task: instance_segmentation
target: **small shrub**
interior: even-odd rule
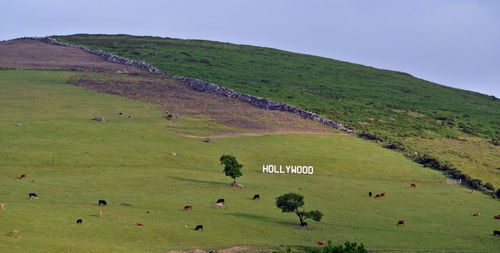
[[[495,188],[492,184],[488,183],[487,183],[483,186],[487,189],[493,191],[495,190]]]
[[[476,190],[480,190],[482,186],[482,183],[480,179],[473,179],[469,181],[469,186]]]

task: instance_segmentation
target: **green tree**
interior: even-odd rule
[[[299,211],[299,208],[304,206],[304,197],[298,194],[294,193],[288,193],[283,195],[276,198],[276,203],[277,207],[281,209],[283,213],[284,212],[294,212],[299,218],[301,226],[306,226],[305,220],[310,218],[316,221],[320,221],[323,215],[320,211],[316,210],[310,211],[309,212],[303,211]]]
[[[224,169],[225,175],[230,177],[234,180],[233,185],[237,185],[236,178],[242,176],[241,168],[244,166],[238,162],[234,156],[230,155],[224,155],[220,157],[220,161],[223,166],[224,164]]]

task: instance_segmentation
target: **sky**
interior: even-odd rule
[[[86,33],[147,35],[187,39],[201,39],[269,47],[295,52],[309,54],[381,68],[406,72],[420,78],[448,86],[475,91],[500,98],[500,1],[494,0],[368,0],[364,1],[308,0],[299,1],[293,0],[212,0],[208,1],[180,0],[143,0],[139,1],[119,0],[53,0],[12,0],[1,4],[0,13],[0,41],[25,36],[41,36]]]

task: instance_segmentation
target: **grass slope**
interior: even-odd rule
[[[167,127],[173,124],[190,125],[195,119],[183,119],[175,124],[162,118],[163,110],[158,106],[106,94],[97,93],[64,84],[76,73],[56,71],[0,70],[0,201],[7,206],[0,213],[2,234],[18,229],[21,239],[0,235],[0,251],[11,252],[160,252],[171,249],[188,248],[218,248],[246,244],[271,247],[287,244],[313,245],[316,240],[331,240],[337,244],[347,240],[363,242],[369,248],[444,249],[487,249],[498,253],[500,242],[490,234],[500,225],[492,216],[498,214],[498,203],[481,194],[471,194],[467,188],[443,184],[444,177],[437,172],[422,167],[406,159],[402,155],[354,137],[339,135],[321,136],[293,135],[214,139],[212,143],[177,136]],[[274,198],[286,192],[299,192],[305,196],[306,208],[321,210],[325,215],[322,223],[310,222],[311,229],[307,230],[290,227],[299,221],[294,214],[283,214],[275,207]],[[223,175],[218,158],[225,153],[233,153],[244,166],[244,175],[238,181],[247,187],[239,190],[228,186],[231,180]],[[260,172],[262,164],[301,164],[315,166],[315,175],[265,175]],[[377,200],[368,198],[367,191],[388,193],[386,199]],[[198,232],[185,229],[183,224],[203,224],[206,231]],[[215,209],[211,206],[217,198],[225,198],[227,203],[224,209]],[[107,119],[106,124],[90,120],[96,113]],[[37,200],[27,200],[28,192],[36,192],[41,197]],[[99,199],[106,199],[110,206],[99,208],[96,204]],[[396,222],[401,219],[407,219],[407,227],[397,227]],[[187,204],[193,205],[193,212],[183,212],[182,207]],[[254,193],[259,193],[263,199],[255,201],[250,200]],[[135,116],[131,119],[117,115],[121,112]],[[76,218],[84,218],[83,225],[75,224]],[[17,179],[21,173],[27,173],[28,179]],[[417,183],[418,189],[410,189],[409,183]],[[194,126],[203,129],[204,122],[200,121]],[[103,210],[103,217],[96,217],[98,209]],[[135,222],[145,223],[145,227],[136,227]],[[120,202],[130,202],[131,206],[121,206]],[[479,210],[481,217],[471,216]]]
[[[361,65],[313,56],[293,53],[267,48],[199,40],[186,40],[152,37],[142,37],[123,35],[79,35],[55,36],[59,40],[109,52],[133,59],[143,60],[158,67],[167,74],[189,76],[212,82],[242,92],[292,104],[345,124],[349,127],[359,131],[367,131],[382,140],[402,143],[412,154],[414,151],[439,150],[431,155],[450,162],[466,173],[477,176],[484,181],[500,187],[500,163],[494,162],[475,161],[466,157],[457,160],[455,155],[446,155],[447,148],[444,144],[449,139],[475,136],[487,139],[500,139],[500,100],[495,97],[443,86],[413,77],[404,73],[378,69]],[[414,141],[407,138],[425,139],[434,146],[414,145]],[[468,145],[461,147],[466,153],[475,151]],[[500,152],[496,155],[495,160],[500,160]]]

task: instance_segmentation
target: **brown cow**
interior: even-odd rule
[[[494,216],[494,219],[500,219],[500,215],[496,216]]]
[[[414,188],[416,188],[416,184],[412,183],[411,182],[411,187]]]
[[[376,194],[375,197],[376,198],[380,198],[382,196],[380,194]]]
[[[98,212],[98,217],[101,217],[103,213],[102,212],[100,209]]]
[[[22,174],[22,176],[21,174],[19,178],[22,179],[27,177],[27,175],[26,174]]]
[[[186,205],[183,210],[185,211],[189,211],[187,210],[191,211],[192,210],[192,206],[190,205]]]
[[[480,213],[476,212],[478,213],[473,214],[473,216],[480,216]]]
[[[324,241],[317,241],[316,243],[319,245],[326,245],[326,242]]]
[[[0,208],[2,209],[5,208],[5,204],[1,203],[3,204],[0,204]]]
[[[139,226],[144,226],[144,224],[140,223],[136,223],[138,227]]]
[[[385,197],[386,193],[385,195],[385,192],[384,192],[380,194],[381,197]]]
[[[402,220],[398,221],[397,225],[399,226],[400,225],[406,225],[406,221],[405,220]]]
[[[492,195],[494,196],[491,198],[496,199],[497,199],[497,196],[496,195]]]

